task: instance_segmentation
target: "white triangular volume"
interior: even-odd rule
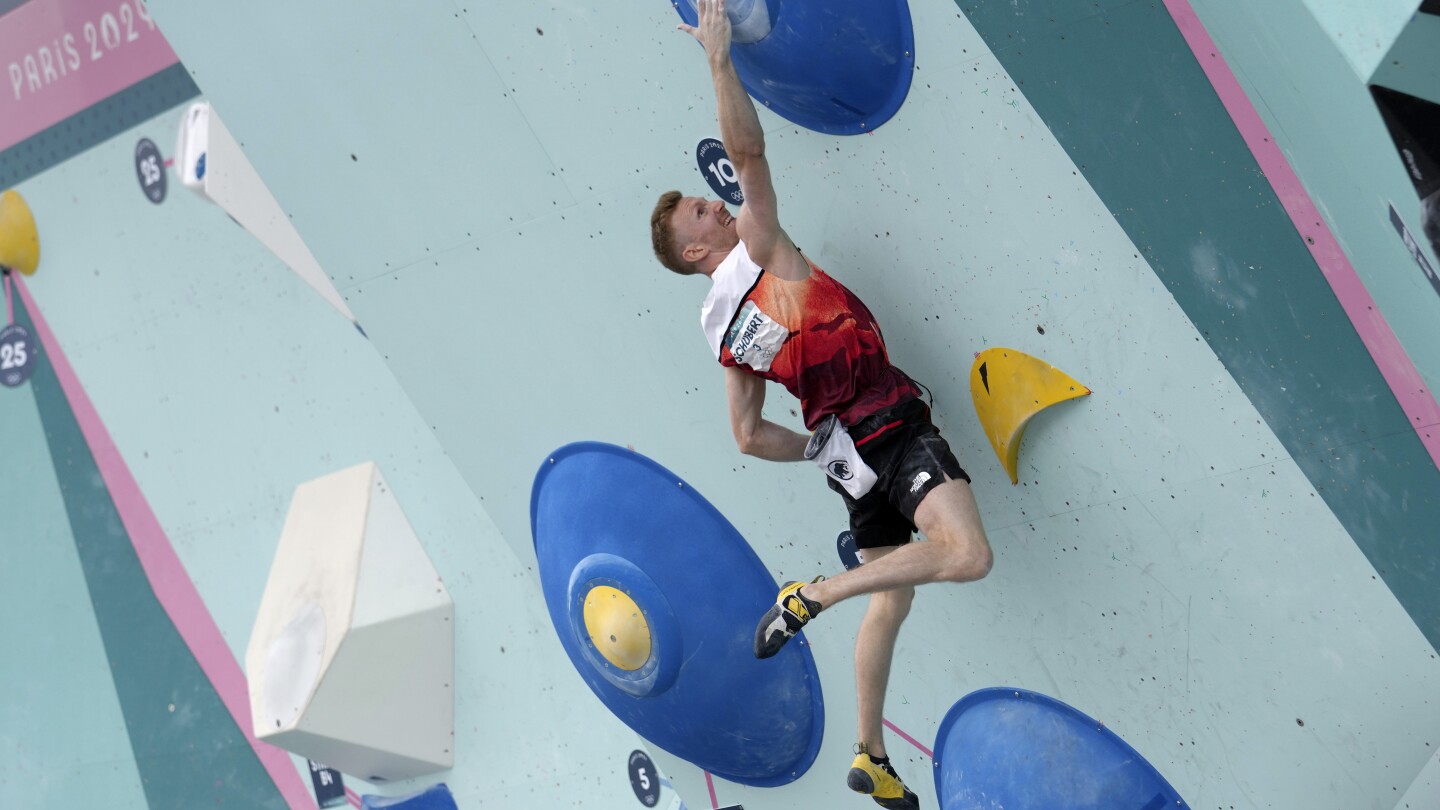
[[[238,144],[208,102],[202,102],[191,106],[182,119],[175,155],[182,183],[218,205],[350,321],[355,322],[354,316]]]
[[[188,108],[182,119],[174,157],[181,182],[187,188],[207,199],[204,189],[204,178],[206,173],[210,107],[209,103],[197,103]]]
[[[255,736],[294,753],[372,782],[411,778],[450,768],[453,763],[453,602],[387,484],[371,462],[302,484],[295,491],[245,657]]]

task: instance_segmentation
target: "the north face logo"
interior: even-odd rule
[[[924,484],[930,480],[931,476],[928,472],[922,471],[913,479],[910,491],[912,494],[918,492]]]
[[[839,480],[847,481],[853,478],[853,474],[848,464],[843,460],[835,460],[830,463],[827,468],[830,475]]]

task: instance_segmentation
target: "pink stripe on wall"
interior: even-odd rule
[[[1440,406],[1430,392],[1316,207],[1258,113],[1191,6],[1189,0],[1164,0],[1167,8],[1275,192],[1333,290],[1343,308],[1436,466],[1440,468]]]
[[[16,276],[14,284],[26,306],[37,333],[89,447],[156,596],[270,776],[292,810],[315,810],[316,805],[287,752],[256,740],[253,734],[247,680],[146,500],[23,281]]]
[[[0,17],[0,151],[7,148],[180,61],[139,0],[32,0]]]
[[[884,726],[914,746],[928,757],[933,759],[934,755],[932,750],[924,745],[916,739],[902,730],[887,719],[882,718],[882,722]]]
[[[707,769],[704,772],[709,793],[712,809],[713,810],[719,806],[712,775]]]

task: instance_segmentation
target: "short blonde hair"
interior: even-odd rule
[[[682,247],[677,244],[671,219],[683,196],[679,190],[670,190],[660,196],[652,212],[651,223],[652,246],[656,257],[663,266],[678,274],[685,275],[695,274],[699,270],[694,265],[684,260],[681,254]]]

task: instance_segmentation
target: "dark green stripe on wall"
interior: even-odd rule
[[[28,384],[32,386],[131,745],[150,810],[187,810],[214,807],[286,810],[286,802],[154,594],[118,512],[46,353],[54,348],[46,346]],[[16,296],[15,321],[36,335],[29,313]]]
[[[1163,4],[1154,0],[1013,0],[1004,3],[958,0],[963,11],[1290,454],[1432,644],[1440,644],[1440,475]]]
[[[178,63],[0,152],[0,189],[12,187],[200,94],[199,89],[182,63]],[[162,153],[174,147],[171,142],[160,142]]]

